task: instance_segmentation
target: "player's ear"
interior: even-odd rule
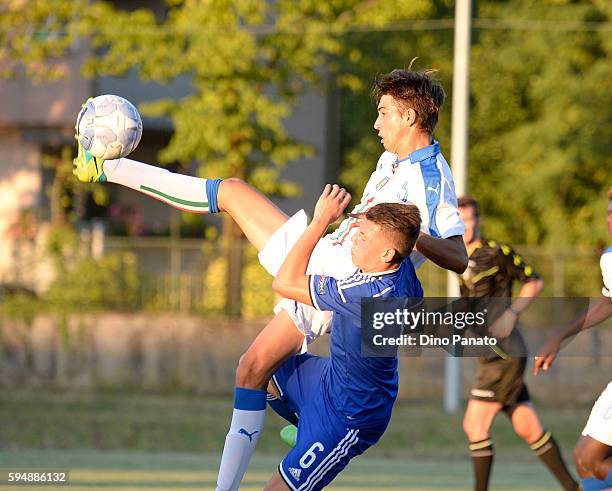
[[[393,248],[387,248],[384,253],[382,257],[383,262],[387,263],[391,263],[392,262],[396,259],[397,251]]]
[[[408,125],[410,127],[416,124],[416,112],[414,109],[410,108],[406,108],[403,115],[404,119]]]

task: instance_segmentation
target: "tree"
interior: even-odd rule
[[[612,34],[599,28],[597,22],[609,20],[612,15],[612,4],[604,1],[550,1],[537,3],[521,0],[505,3],[481,2],[480,15],[491,18],[518,20],[520,29],[493,29],[480,32],[473,50],[472,81],[473,101],[470,130],[470,190],[481,196],[488,217],[489,227],[495,233],[520,243],[553,245],[559,247],[577,244],[593,245],[606,237],[603,220],[606,204],[605,190],[609,187],[612,164],[612,128],[609,109],[612,105]],[[537,26],[529,22],[535,19],[542,21]]]
[[[287,162],[312,153],[313,149],[289,136],[284,125],[300,94],[317,87],[323,88],[331,76],[337,75],[338,59],[345,55],[342,34],[350,27],[367,21],[382,24],[423,12],[428,2],[348,1],[328,2],[283,0],[278,2],[234,0],[210,0],[205,2],[185,1],[167,1],[168,8],[164,19],[159,22],[149,10],[118,11],[102,5],[93,19],[96,30],[93,39],[94,46],[106,49],[103,55],[88,67],[88,74],[124,75],[128,70],[136,70],[142,80],[165,82],[181,76],[189,76],[193,89],[191,94],[180,100],[167,99],[144,104],[141,111],[147,116],[170,116],[176,130],[169,145],[159,154],[162,162],[198,162],[201,176],[235,176],[245,179],[267,194],[289,195],[298,192],[297,186],[280,178],[280,171]],[[230,256],[228,285],[238,285],[241,251],[235,247],[238,231],[233,221],[226,219],[224,230]],[[238,310],[236,299],[238,289],[227,291],[231,310]],[[339,83],[350,82],[350,78],[338,76]]]
[[[89,36],[98,56],[86,63],[85,72],[87,76],[103,75],[120,76],[135,70],[142,81],[167,82],[179,77],[189,77],[193,90],[187,97],[177,100],[166,99],[143,104],[141,110],[146,116],[171,116],[175,131],[169,145],[160,154],[161,163],[178,162],[185,165],[197,162],[201,176],[238,176],[250,182],[267,194],[290,195],[298,192],[298,185],[280,179],[280,171],[285,164],[303,155],[311,155],[315,149],[289,136],[284,125],[300,94],[315,87],[324,88],[334,76],[339,84],[351,83],[352,77],[338,72],[339,62],[346,54],[343,35],[348,29],[360,29],[365,25],[382,26],[412,18],[426,16],[430,9],[430,0],[338,0],[333,2],[281,0],[273,3],[265,0],[167,0],[165,13],[158,17],[151,9],[122,10],[100,1],[85,3],[56,0],[49,5],[59,10],[58,15],[41,3],[12,2],[11,16],[4,21],[8,24],[33,7],[34,33],[50,25],[54,31],[67,34],[51,53],[44,44],[43,55],[59,56],[67,47],[73,33]],[[34,37],[23,23],[15,36],[26,45],[32,44]],[[232,221],[227,220],[224,234],[235,244],[236,231]],[[27,50],[10,53],[17,64]],[[230,267],[230,275],[240,268]]]
[[[55,80],[68,74],[64,56],[68,49],[77,42],[79,35],[77,27],[80,19],[87,11],[87,0],[5,0],[0,7],[0,78],[14,78],[23,74],[28,78],[37,82],[43,82]]]
[[[606,1],[545,1],[513,0],[506,2],[481,0],[475,13],[471,65],[471,100],[469,138],[469,191],[481,200],[487,219],[487,232],[518,244],[550,244],[558,247],[579,244],[593,245],[607,238],[602,218],[607,203],[605,192],[610,183],[612,128],[609,109],[612,105],[612,36],[609,30],[612,6]],[[348,67],[364,88],[371,84],[373,74],[388,71],[388,67],[406,66],[414,56],[419,56],[415,68],[437,68],[448,97],[436,134],[449,158],[449,142],[452,63],[452,24],[446,29],[439,23],[440,30],[410,31],[410,24],[402,31],[381,33],[371,32],[350,36],[346,50],[357,47],[360,59]],[[371,126],[375,114],[366,89],[342,93],[343,181],[358,192],[381,150]],[[444,2],[439,2],[432,13],[433,18],[452,17],[453,13]]]
[[[612,159],[612,128],[609,109],[612,105],[612,36],[609,30],[612,4],[604,1],[545,1],[513,0],[506,2],[483,0],[478,2],[474,17],[471,60],[471,105],[470,109],[468,191],[480,200],[485,216],[484,231],[487,235],[518,244],[541,245],[554,252],[550,262],[563,264],[568,294],[585,295],[596,292],[600,281],[597,263],[597,245],[608,243],[604,220]],[[368,80],[387,63],[396,66],[406,65],[413,56],[419,56],[416,67],[437,67],[448,97],[436,134],[448,158],[449,140],[452,61],[452,24],[445,30],[443,22],[437,22],[440,29],[417,32],[363,33],[348,40],[360,47],[362,58],[351,68],[359,80]],[[381,150],[371,126],[374,113],[366,91],[343,93],[342,129],[344,138],[342,181],[359,190]],[[585,261],[563,261],[563,254],[569,247],[591,252],[592,258]],[[446,4],[437,4],[433,18],[453,17]],[[535,265],[546,277],[548,261]],[[372,113],[364,114],[363,107]]]

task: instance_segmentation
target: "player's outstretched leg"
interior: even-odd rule
[[[216,213],[222,211],[229,213],[240,227],[248,240],[260,251],[272,234],[287,220],[287,216],[275,205],[261,193],[240,179],[232,178],[226,180],[216,179],[205,179],[174,173],[162,168],[125,158],[104,161],[94,157],[79,144],[78,155],[74,160],[74,174],[81,182],[110,182],[122,185],[148,195],[181,210],[196,213]]]
[[[258,191],[240,179],[205,179],[170,172],[165,169],[126,158],[103,161],[94,157],[79,145],[78,155],[74,162],[74,174],[81,182],[110,182],[122,185],[148,195],[181,210],[198,213],[213,213],[224,211],[231,215],[248,239],[258,251],[262,249],[275,231],[287,221],[287,216],[275,205]],[[279,314],[262,332],[240,365],[237,372],[235,401],[232,421],[225,445],[219,474],[218,489],[237,489],[247,467],[264,424],[266,401],[265,388],[270,377],[280,363],[299,350],[305,337],[296,328],[292,320],[285,314]]]
[[[562,457],[560,448],[550,432],[544,430],[533,406],[530,402],[527,402],[518,404],[506,411],[517,434],[527,443],[528,443],[533,451],[546,466],[559,482],[564,490],[574,491],[579,489],[579,484],[574,479],[567,467]]]
[[[275,231],[287,221],[287,216],[256,189],[239,179],[204,179],[170,172],[165,169],[126,158],[104,161],[95,158],[79,145],[79,153],[74,162],[74,175],[83,182],[111,182],[134,189],[182,210],[199,213],[214,213],[222,211],[229,213],[257,250],[261,250]],[[250,349],[239,366],[237,373],[234,412],[226,442],[219,474],[219,489],[237,489],[262,430],[265,417],[266,394],[265,387],[271,375],[280,363],[299,350],[305,337],[296,328],[292,320],[285,314],[281,314],[270,323],[254,343],[255,349]]]

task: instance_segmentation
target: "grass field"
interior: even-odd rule
[[[40,468],[69,470],[71,482],[69,487],[46,486],[42,489],[126,491],[131,490],[213,489],[220,452],[229,420],[231,399],[226,396],[211,396],[120,392],[69,392],[26,389],[0,392],[0,469]],[[461,415],[445,415],[438,404],[399,401],[389,429],[379,444],[365,455],[354,461],[329,489],[352,491],[399,490],[454,490],[471,488],[471,467],[461,426]],[[558,488],[546,469],[534,458],[526,445],[515,436],[504,416],[495,422],[493,436],[497,451],[491,490],[542,490]],[[283,422],[272,413],[268,418],[252,467],[241,489],[247,491],[262,489],[286,450],[276,435]],[[542,418],[560,442],[567,458],[588,412],[588,407],[557,409],[548,407],[541,410]],[[33,489],[27,486],[18,488],[0,484],[0,490]]]
[[[1,467],[7,469],[34,467],[41,469],[55,469],[68,470],[70,474],[70,486],[46,486],[36,488],[78,491],[125,491],[151,489],[162,491],[178,489],[194,489],[209,490],[214,489],[218,456],[207,454],[178,453],[114,452],[44,450],[0,451]],[[364,458],[356,461],[328,488],[349,491],[396,490],[412,491],[425,490],[469,490],[471,485],[471,471],[468,460],[396,459]],[[554,481],[536,461],[530,462],[501,463],[495,468],[491,490],[537,490],[558,489]],[[258,455],[240,490],[249,491],[261,490],[278,463],[279,457]],[[0,484],[0,490],[7,491],[24,488]]]

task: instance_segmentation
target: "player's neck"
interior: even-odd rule
[[[419,131],[409,135],[400,145],[397,152],[398,156],[398,160],[402,160],[406,158],[413,152],[419,149],[427,147],[433,143],[433,139],[431,134],[427,132]]]
[[[360,269],[361,273],[368,275],[374,276],[392,272],[398,270],[401,263],[384,263],[375,267],[367,269],[369,270]]]

